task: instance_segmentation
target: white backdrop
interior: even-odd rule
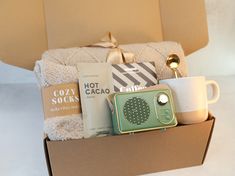
[[[207,13],[208,19],[209,36],[209,40],[208,46],[200,50],[199,51],[188,56],[188,61],[189,71],[191,75],[204,75],[208,76],[215,75],[226,75],[235,74],[235,0],[206,0]]]

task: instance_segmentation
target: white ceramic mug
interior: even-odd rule
[[[182,124],[187,124],[198,123],[204,121],[208,118],[208,104],[212,104],[218,101],[220,93],[219,85],[218,85],[216,81],[212,80],[206,80],[204,76],[199,76],[197,77],[185,77],[174,79],[172,79],[160,80],[160,83],[169,85],[170,89],[171,88],[175,103],[175,109],[178,122]],[[212,98],[208,100],[207,93],[207,86],[211,86],[212,88]]]

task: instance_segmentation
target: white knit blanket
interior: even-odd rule
[[[49,50],[43,53],[41,60],[37,61],[34,70],[37,77],[40,87],[43,87],[57,84],[75,82],[77,81],[77,75],[76,64],[80,62],[92,63],[97,62],[105,62],[107,54],[110,50],[109,48],[91,47],[76,47],[78,48],[57,49]],[[180,64],[178,69],[183,76],[187,76],[187,68],[184,53],[181,45],[175,42],[170,42],[166,41],[164,42],[152,43],[136,44],[122,45],[118,46],[125,51],[131,52],[135,54],[136,62],[155,61],[156,71],[158,79],[165,79],[174,77],[172,70],[166,66],[166,59],[168,55],[173,54],[177,54],[180,59]],[[82,130],[82,116],[66,116],[64,117],[60,117],[50,118],[49,120],[45,120],[45,132],[51,140],[56,140],[77,139],[83,137]]]

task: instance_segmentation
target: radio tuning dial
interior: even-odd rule
[[[159,105],[163,105],[167,104],[169,100],[167,95],[163,93],[162,93],[157,97],[157,101]]]

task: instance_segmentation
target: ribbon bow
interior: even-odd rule
[[[110,50],[107,55],[106,60],[106,62],[113,64],[127,63],[131,63],[135,62],[135,55],[133,53],[125,51],[122,49],[117,46],[119,46],[117,41],[113,35],[110,32],[104,36],[101,40],[102,41],[91,45],[88,45],[92,47],[97,47],[110,48]]]

